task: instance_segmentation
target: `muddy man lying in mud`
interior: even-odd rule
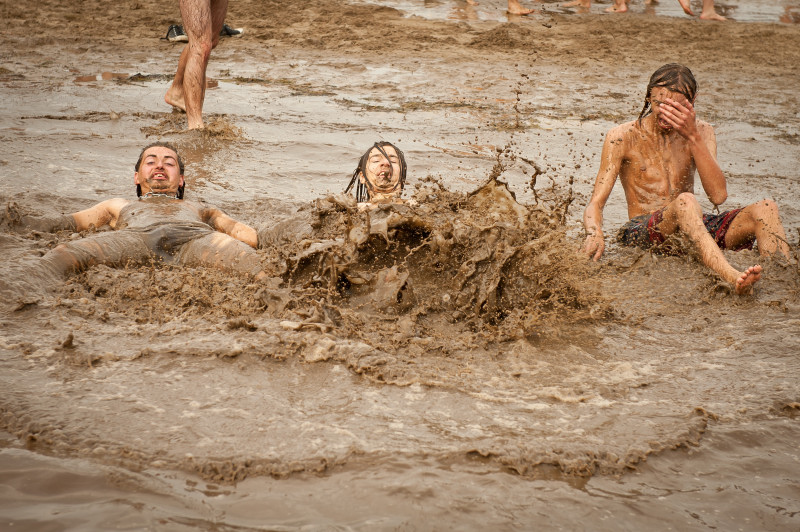
[[[24,217],[10,221],[11,225],[20,224],[25,228],[46,231],[68,229],[78,231],[109,226],[116,231],[104,232],[57,246],[38,260],[41,275],[64,278],[71,273],[83,271],[93,265],[123,266],[130,262],[143,262],[157,258],[187,264],[207,265],[251,275],[258,279],[265,276],[256,251],[257,235],[254,229],[233,219],[218,209],[196,202],[183,200],[184,186],[184,164],[175,148],[165,142],[156,142],[144,147],[136,163],[134,179],[139,200],[116,198],[107,200],[85,210],[58,217]]]
[[[759,253],[763,256],[779,252],[789,259],[790,252],[776,203],[771,200],[763,200],[745,207],[716,214],[704,214],[694,194],[694,175],[698,172],[703,189],[712,203],[717,206],[727,199],[726,180],[716,160],[716,140],[712,125],[696,119],[694,105],[698,85],[690,70],[680,64],[667,64],[655,71],[647,87],[644,106],[637,120],[614,127],[606,136],[593,193],[584,213],[584,224],[587,236],[582,250],[596,261],[604,253],[603,210],[618,176],[624,189],[630,220],[620,229],[617,238],[622,244],[668,252],[667,237],[679,234],[687,237],[699,253],[703,263],[733,286],[736,293],[745,293],[761,277],[762,267],[758,264],[739,272],[726,259],[722,250],[751,249],[757,240]]]

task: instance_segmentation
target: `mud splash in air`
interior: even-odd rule
[[[543,338],[555,339],[572,324],[613,316],[611,308],[591,282],[586,262],[576,255],[574,242],[567,240],[557,210],[520,205],[504,183],[493,178],[471,194],[450,192],[433,180],[420,185],[415,195],[416,205],[383,205],[372,211],[360,211],[349,196],[329,196],[302,207],[295,215],[259,230],[264,269],[273,278],[257,284],[212,270],[175,267],[161,264],[133,265],[124,270],[98,266],[70,280],[61,292],[69,300],[90,298],[98,306],[95,313],[125,313],[139,323],[165,323],[176,319],[217,318],[247,323],[264,318],[279,320],[287,330],[315,329],[335,339],[356,340],[393,356],[397,366],[406,366],[407,358],[421,356],[434,349],[447,354],[515,340],[537,341]],[[407,384],[434,380],[400,376],[406,372],[387,371],[387,363],[373,370],[361,370],[379,380]]]

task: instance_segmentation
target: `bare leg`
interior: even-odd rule
[[[627,0],[615,0],[614,5],[610,7],[603,10],[607,12],[622,13],[628,11]]]
[[[695,16],[691,8],[689,0],[678,0],[684,12],[685,13],[691,16]]]
[[[755,236],[760,254],[765,257],[779,252],[789,259],[790,251],[785,231],[781,223],[777,204],[770,200],[763,200],[744,208],[734,219],[725,237],[725,245],[729,248],[735,248]]]
[[[82,272],[94,265],[124,266],[130,262],[143,262],[153,256],[140,236],[123,231],[109,233],[103,233],[57,246],[43,256],[20,261],[2,261],[3,273],[0,277],[0,309],[6,307],[12,308],[21,303],[34,301],[50,292],[72,274]]]
[[[658,230],[665,235],[670,235],[678,231],[686,235],[696,247],[704,264],[732,285],[737,293],[746,292],[752,284],[759,280],[762,270],[761,266],[757,265],[749,268],[743,272],[738,271],[728,262],[712,237],[708,232],[702,220],[702,211],[694,195],[690,193],[682,193],[665,208],[663,222],[658,226]]]
[[[712,20],[723,21],[728,19],[718,14],[715,9],[714,0],[703,0],[703,6],[701,14],[699,18],[705,20]]]
[[[534,9],[527,9],[522,7],[518,0],[508,0],[508,5],[507,10],[509,14],[520,15],[527,15],[533,13]]]
[[[70,274],[84,271],[92,266],[100,264],[116,267],[123,266],[130,262],[139,263],[153,257],[152,252],[139,234],[122,231],[95,235],[57,246],[41,258],[41,263],[49,271],[59,277],[65,278]]]
[[[591,6],[591,0],[572,0],[568,2],[561,5],[564,7],[574,7],[576,6],[588,8]]]
[[[187,112],[188,129],[203,128],[202,113],[206,82],[206,71],[211,51],[219,43],[219,33],[222,27],[227,9],[227,0],[180,0],[181,15],[189,41],[181,54],[173,83],[165,97],[166,102]]]
[[[183,88],[184,72],[186,67],[186,63],[189,53],[189,48],[188,45],[184,47],[179,59],[178,67],[172,84],[165,96],[166,103],[180,109],[185,112],[186,108],[184,99]]]
[[[195,239],[183,245],[176,257],[180,263],[188,265],[198,265],[209,266],[219,269],[237,272],[252,276],[257,280],[268,276],[263,272],[260,257],[253,248],[238,240],[223,233],[217,232]]]

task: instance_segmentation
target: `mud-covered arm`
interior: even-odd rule
[[[119,211],[115,208],[119,202],[127,203],[127,200],[108,200],[85,210],[70,214],[60,215],[47,215],[41,216],[21,215],[15,205],[11,204],[7,205],[3,217],[3,224],[13,228],[43,232],[54,232],[62,230],[80,231],[87,229],[93,225],[99,227],[115,221]]]
[[[726,179],[718,164],[716,157],[717,148],[715,134],[711,125],[704,122],[697,123],[693,103],[685,100],[679,101],[667,98],[666,101],[667,105],[662,105],[661,110],[664,117],[680,135],[687,139],[692,156],[704,190],[710,201],[715,205],[719,205],[725,202],[727,198]]]
[[[600,169],[597,176],[591,198],[585,210],[583,219],[586,236],[582,251],[596,261],[603,255],[605,244],[602,228],[603,220],[603,211],[620,171],[623,159],[622,135],[615,127],[607,135],[602,149]]]
[[[718,164],[716,157],[716,139],[712,126],[704,124],[699,127],[700,133],[698,142],[692,144],[692,154],[703,188],[709,199],[714,205],[719,205],[725,202],[727,198],[727,192],[726,179]]]
[[[116,198],[107,200],[87,209],[71,214],[76,224],[76,230],[80,231],[88,229],[92,227],[99,228],[109,224],[112,228],[116,226],[121,209],[131,201],[120,198]]]
[[[245,243],[254,248],[258,247],[258,235],[255,229],[232,218],[217,208],[206,207],[201,208],[201,216],[204,222],[208,224],[215,229]]]

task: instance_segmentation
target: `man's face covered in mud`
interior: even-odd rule
[[[665,100],[671,99],[685,106],[689,101],[684,95],[664,87],[654,87],[651,91],[649,98],[652,110],[657,124],[662,130],[667,131],[672,130],[672,125],[663,118],[662,114],[662,106],[672,106]]]
[[[401,175],[401,162],[396,150],[393,146],[387,145],[382,147],[385,154],[377,147],[373,147],[369,154],[364,170],[359,176],[360,182],[366,184],[371,201],[387,196],[397,196],[403,191],[400,185]]]
[[[180,170],[177,153],[169,148],[161,146],[153,146],[144,152],[141,163],[135,175],[135,184],[140,185],[142,196],[149,193],[177,195],[179,189],[184,183],[184,178]]]

